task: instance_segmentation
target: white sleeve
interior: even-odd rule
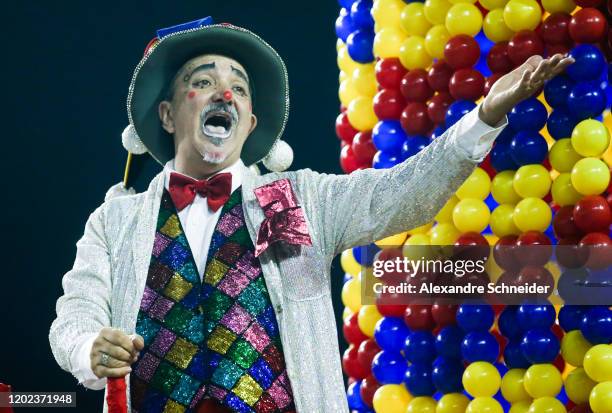
[[[457,145],[467,154],[470,159],[480,162],[485,158],[491,149],[495,140],[502,128],[506,126],[508,122],[506,115],[496,126],[490,126],[479,118],[480,108],[480,103],[476,108],[464,116],[459,123],[457,134],[454,136],[457,141]]]
[[[105,388],[107,380],[106,378],[98,378],[91,369],[90,355],[94,340],[99,335],[96,333],[89,333],[83,335],[80,342],[76,345],[71,357],[71,364],[74,369],[72,373],[84,387],[94,390],[101,390]]]

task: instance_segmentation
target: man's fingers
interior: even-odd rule
[[[124,377],[131,372],[131,368],[129,367],[112,368],[101,366],[97,366],[94,372],[98,378],[109,377]]]
[[[132,364],[128,361],[128,362],[121,360],[118,359],[114,357],[109,354],[108,360],[106,364],[102,364],[102,358],[103,352],[99,352],[101,353],[98,353],[95,359],[95,364],[99,366],[107,367],[112,368],[128,367]]]
[[[100,344],[99,351],[103,352],[111,356],[116,359],[127,362],[131,362],[132,354],[127,351],[122,347],[116,345],[106,340]]]
[[[124,349],[131,354],[134,353],[134,347],[132,342],[128,336],[124,333],[117,329],[103,329],[102,333],[101,333],[104,339],[113,344],[120,346]]]
[[[565,57],[558,62],[552,70],[555,75],[559,74],[575,61],[572,57]]]
[[[134,347],[136,351],[139,351],[143,349],[144,347],[144,341],[143,337],[137,334],[134,334],[129,336],[131,339]]]

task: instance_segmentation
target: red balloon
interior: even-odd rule
[[[579,229],[575,222],[574,217],[574,206],[568,205],[567,206],[561,207],[554,216],[552,223],[555,237],[559,238],[574,237],[582,236],[583,232]]]
[[[404,320],[406,324],[410,329],[415,330],[426,330],[431,331],[435,326],[435,322],[432,316],[431,307],[430,305],[416,304],[411,304],[407,306],[404,316]]]
[[[489,176],[491,180],[492,179],[493,179],[497,173],[493,167],[491,163],[490,156],[490,154],[488,154],[479,166],[486,171]]]
[[[498,239],[493,249],[493,256],[498,266],[505,270],[512,271],[517,270],[519,266],[520,266],[516,257],[516,242],[518,238],[516,235],[508,235]]]
[[[363,402],[369,407],[373,407],[373,398],[376,391],[381,385],[379,384],[373,376],[369,376],[363,380],[360,387],[360,395]]]
[[[606,36],[608,29],[606,20],[603,14],[598,10],[594,8],[583,8],[575,13],[572,17],[569,26],[569,32],[572,39],[577,42],[582,43],[595,43],[601,41]]]
[[[402,127],[407,134],[412,135],[427,135],[429,131],[434,127],[428,115],[428,108],[424,103],[418,102],[410,102],[405,108],[401,115],[400,122]]]
[[[566,44],[572,41],[569,34],[569,24],[572,16],[568,13],[558,12],[552,14],[546,18],[546,20],[542,23],[541,28],[539,33],[543,41],[548,44]]]
[[[552,241],[544,234],[537,231],[528,231],[519,236],[516,242],[516,256],[519,262],[523,265],[532,265],[536,266],[541,265],[545,265],[549,260],[552,255]]]
[[[576,5],[577,5],[583,8],[591,7],[595,7],[599,6],[602,2],[602,0],[577,0],[575,1]]]
[[[606,197],[606,200],[609,206],[612,208],[612,192],[609,192]]]
[[[340,157],[340,164],[342,169],[345,173],[349,174],[364,165],[358,161],[353,152],[350,145],[344,145],[341,150]]]
[[[354,313],[345,319],[343,325],[343,335],[347,342],[353,344],[358,345],[363,341],[369,338],[363,333],[359,327],[358,322],[358,313]]]
[[[363,131],[356,134],[351,145],[352,152],[356,159],[360,164],[371,164],[373,157],[377,150],[374,145],[372,141],[372,136],[370,131]]]
[[[375,67],[376,79],[379,85],[384,88],[397,89],[400,87],[400,83],[403,77],[406,73],[406,70],[401,63],[398,58],[387,58],[378,60]]]
[[[401,93],[396,89],[383,89],[374,96],[373,103],[373,108],[376,115],[380,120],[386,120],[397,119],[401,116],[402,111],[406,104],[405,100]]]
[[[380,314],[386,317],[402,317],[405,311],[406,306],[407,302],[405,294],[399,293],[388,293],[386,292],[381,294],[377,297],[376,302],[377,308]]]
[[[554,284],[554,279],[549,270],[544,267],[538,266],[527,266],[522,268],[516,281],[517,285],[532,284],[542,287],[547,287],[544,294],[534,294],[534,296],[548,297],[553,292]]]
[[[348,348],[344,353],[342,359],[342,363],[344,372],[349,376],[358,379],[363,379],[371,374],[371,367],[366,368],[359,362],[357,358],[358,354],[358,347],[352,344]]]
[[[579,268],[585,265],[588,258],[588,250],[578,245],[581,238],[576,236],[567,237],[558,239],[556,249],[556,254],[557,262],[562,266],[566,268]]]
[[[483,91],[484,96],[487,96],[491,88],[496,81],[504,75],[504,73],[498,72],[491,74],[486,80],[484,86],[484,93]]]
[[[354,128],[352,126],[349,121],[348,116],[345,111],[337,116],[335,124],[335,128],[337,137],[342,141],[348,144],[352,143],[354,137],[358,131]]]
[[[401,80],[400,91],[407,101],[425,102],[434,95],[434,91],[428,82],[428,76],[426,71],[422,69],[414,69],[406,74]]]
[[[448,64],[454,69],[469,68],[475,65],[478,61],[480,57],[480,48],[477,41],[472,37],[464,34],[460,34],[449,39],[444,48],[444,57]]]
[[[513,64],[508,55],[508,42],[504,41],[505,42],[499,42],[493,45],[489,51],[487,55],[487,65],[492,73],[497,73],[495,72],[506,73],[513,69]]]
[[[427,104],[427,112],[430,119],[433,123],[439,125],[444,123],[447,109],[453,101],[452,96],[447,92],[440,92],[431,98]]]
[[[549,44],[545,45],[545,56],[547,57],[551,57],[556,54],[564,54],[568,53],[573,46],[573,42],[568,44]]]
[[[475,101],[483,95],[485,82],[484,77],[478,70],[470,68],[466,68],[462,69],[458,69],[451,78],[449,84],[449,90],[454,99],[458,100],[462,99]]]
[[[534,55],[542,55],[544,51],[544,44],[538,35],[533,31],[524,30],[515,34],[510,41],[508,45],[508,55],[511,61],[517,66],[523,63],[530,57]]]
[[[598,232],[594,232],[584,236],[579,242],[579,246],[588,249],[588,258],[586,264],[587,267],[593,269],[601,269],[606,267],[612,263],[612,241],[608,235]]]
[[[437,302],[432,305],[431,312],[433,318],[438,327],[442,327],[455,324],[456,322],[456,314],[458,305],[452,304],[446,304],[439,302]]]
[[[576,406],[568,413],[593,413],[588,404],[583,404],[581,405]]]
[[[553,365],[557,368],[560,373],[564,373],[563,372],[565,368],[565,362],[561,354],[558,354],[554,361],[553,360]]]
[[[484,260],[489,256],[489,244],[486,238],[482,234],[475,232],[468,232],[462,234],[455,242],[453,250],[453,257],[456,259],[465,259],[473,261]]]
[[[376,342],[374,338],[370,338],[361,342],[358,349],[357,358],[359,362],[364,368],[371,369],[373,359],[377,353],[381,351],[381,349]]]
[[[455,71],[444,60],[440,59],[432,65],[428,72],[428,77],[427,75],[428,82],[431,88],[438,92],[448,91],[448,84],[452,75]]]
[[[604,197],[596,195],[589,196],[586,196],[577,202],[573,210],[573,216],[576,226],[582,231],[586,233],[593,232],[600,232],[607,233],[612,222],[612,212],[609,205]]]

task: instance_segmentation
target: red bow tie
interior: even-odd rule
[[[169,187],[169,192],[174,203],[179,212],[194,201],[196,193],[207,198],[207,202],[210,209],[214,212],[218,210],[229,199],[231,192],[232,175],[228,172],[218,174],[208,179],[201,180],[197,180],[178,173],[172,172],[170,176]]]

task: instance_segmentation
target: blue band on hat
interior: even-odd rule
[[[203,18],[189,22],[184,23],[166,28],[158,29],[157,31],[157,35],[160,40],[166,36],[173,33],[190,29],[202,27],[213,24],[213,20],[211,16]]]

